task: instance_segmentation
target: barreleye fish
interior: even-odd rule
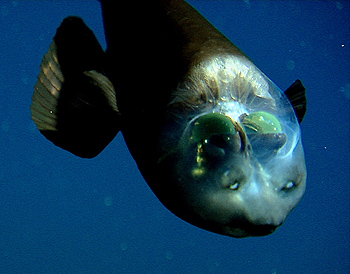
[[[144,178],[157,197],[169,210],[182,219],[196,226],[217,233],[235,237],[262,236],[270,234],[281,225],[303,196],[306,182],[306,170],[299,123],[303,120],[306,109],[305,89],[298,79],[284,93],[242,52],[190,5],[182,0],[115,1],[101,0],[107,49],[103,50],[92,32],[79,17],[66,17],[58,29],[50,48],[43,58],[31,105],[32,118],[43,135],[56,145],[78,156],[85,158],[95,157],[108,145],[118,132],[122,132],[124,139]]]

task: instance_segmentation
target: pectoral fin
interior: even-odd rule
[[[58,29],[50,48],[42,60],[41,69],[32,99],[31,111],[33,120],[42,134],[56,145],[80,157],[91,158],[97,155],[104,149],[120,130],[120,114],[118,110],[115,93],[113,85],[104,73],[105,54],[92,32],[79,17],[67,17]]]
[[[307,107],[306,90],[301,81],[298,79],[284,92],[285,94],[288,98],[293,106],[297,116],[299,123],[299,125],[302,121],[306,112]]]

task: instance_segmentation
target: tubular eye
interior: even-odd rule
[[[194,123],[190,137],[191,145],[196,146],[196,154],[194,159],[195,163],[191,173],[195,177],[203,176],[208,170],[212,170],[222,163],[226,155],[227,151],[226,149],[231,137],[236,134],[236,128],[231,118],[219,113],[208,113],[198,118]]]
[[[205,140],[203,146],[202,144],[202,149],[206,156],[207,155],[215,158],[212,159],[219,159],[225,156],[226,153],[224,148],[221,143],[222,142],[217,143],[213,142],[210,140]],[[208,158],[207,160],[209,160]]]
[[[195,121],[191,137],[192,141],[193,140],[197,143],[204,143],[205,140],[209,140],[212,144],[221,147],[225,142],[220,139],[219,135],[232,135],[236,133],[235,127],[231,119],[223,114],[217,113],[210,113],[204,115],[200,117]]]
[[[256,156],[257,154],[261,159],[262,157],[266,158],[270,156],[274,155],[286,144],[287,140],[287,135],[282,132],[282,127],[281,123],[278,118],[274,115],[270,113],[263,111],[257,111],[259,112],[254,112],[248,115],[242,115],[240,118],[253,150]]]
[[[281,133],[282,131],[282,127],[280,122],[277,117],[267,112],[262,111],[258,111],[242,117],[242,123],[244,126],[247,133],[247,134],[256,133],[264,134],[273,133]]]

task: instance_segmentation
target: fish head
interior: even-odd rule
[[[217,233],[235,237],[262,236],[270,234],[283,224],[286,218],[299,202],[304,193],[306,184],[306,170],[299,123],[289,99],[263,74],[265,87],[260,86],[258,90],[248,89],[253,94],[246,94],[243,99],[231,94],[229,98],[225,96],[199,111],[195,110],[190,117],[181,116],[182,125],[177,128],[181,133],[178,143],[173,144],[173,149],[169,149],[165,157],[159,159],[159,172],[165,180],[156,193],[158,197],[171,211],[181,218],[197,226]],[[244,94],[241,88],[240,95]],[[243,89],[249,87],[242,85]]]

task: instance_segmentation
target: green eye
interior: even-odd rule
[[[229,138],[228,136],[234,135],[236,132],[235,126],[231,119],[223,114],[217,113],[209,113],[211,114],[206,114],[197,119],[194,124],[191,139],[193,141],[197,143],[196,159],[195,157],[196,164],[192,170],[192,176],[197,177],[203,176],[207,171],[210,166],[219,159],[225,155],[224,147],[226,143]],[[210,161],[215,158],[215,161]]]
[[[211,114],[206,114],[200,117],[194,124],[193,132],[191,138],[193,140],[198,143],[201,143],[206,140],[213,135],[226,134],[230,135],[235,134],[236,130],[234,125],[231,119],[223,114],[215,113],[209,113]]]
[[[242,122],[245,128],[247,133],[260,133],[264,134],[273,133],[282,133],[282,128],[281,124],[277,118],[273,115],[269,113],[263,111],[259,111],[246,116],[244,118]]]

